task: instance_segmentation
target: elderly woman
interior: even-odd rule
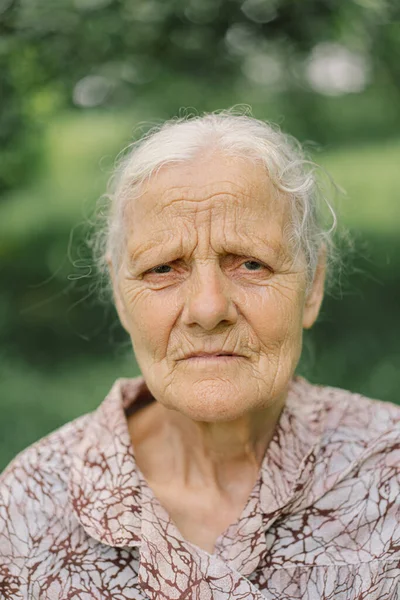
[[[264,122],[226,112],[169,122],[142,138],[119,167],[106,229],[101,236],[119,318],[129,335],[142,377],[118,380],[95,412],[79,417],[20,453],[2,474],[0,489],[0,598],[40,600],[222,599],[396,600],[400,593],[400,537],[399,508],[400,408],[339,389],[314,385],[294,374],[302,349],[302,332],[316,322],[323,296],[325,273],[332,244],[322,216],[324,205],[310,164],[290,139]]]

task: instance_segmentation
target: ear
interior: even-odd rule
[[[312,327],[318,317],[324,294],[324,288],[326,272],[326,247],[324,243],[321,247],[319,254],[318,262],[312,285],[305,302],[303,314],[303,328],[308,329]]]
[[[114,303],[121,324],[128,334],[130,333],[129,331],[127,315],[124,303],[123,302],[118,284],[117,276],[115,272],[111,257],[107,255],[106,259],[108,266],[111,280],[112,284]]]

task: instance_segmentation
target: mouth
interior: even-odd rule
[[[226,353],[217,353],[213,354],[205,353],[196,353],[198,354],[189,355],[182,360],[191,361],[199,361],[203,362],[212,361],[231,361],[236,359],[240,359],[244,358],[242,355]]]

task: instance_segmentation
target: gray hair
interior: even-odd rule
[[[108,277],[107,260],[111,261],[117,273],[125,245],[124,212],[129,202],[140,196],[145,182],[164,165],[192,162],[206,149],[217,149],[231,157],[240,157],[263,162],[273,185],[289,199],[291,214],[289,240],[295,251],[302,250],[306,261],[308,286],[312,282],[318,262],[320,249],[324,247],[329,274],[333,264],[337,259],[333,238],[337,223],[330,192],[326,192],[326,180],[331,188],[335,186],[328,174],[308,157],[298,141],[281,131],[276,125],[256,119],[248,114],[237,114],[234,108],[196,116],[190,115],[180,118],[175,118],[151,129],[137,141],[129,146],[129,152],[119,161],[111,178],[108,193],[102,198],[107,200],[106,210],[98,210],[102,222],[91,242],[99,272]],[[326,175],[325,182],[318,177],[322,173]]]

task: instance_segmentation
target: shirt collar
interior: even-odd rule
[[[84,437],[73,454],[69,480],[69,498],[76,517],[89,535],[102,543],[118,547],[139,545],[141,541],[143,492],[149,493],[144,478],[136,464],[127,423],[127,414],[154,400],[151,395],[142,376],[133,379],[121,378],[116,380],[109,393],[88,422]],[[296,376],[291,380],[285,405],[262,463],[258,480],[240,519],[229,531],[248,529],[256,506],[259,518],[253,520],[253,524],[260,519],[266,529],[284,510],[289,511],[304,500],[310,483],[322,427],[320,409],[316,388],[301,377]],[[221,539],[221,554],[225,543]],[[225,550],[228,559],[229,550]]]
[[[72,460],[69,481],[69,495],[74,513],[88,534],[99,541],[112,546],[134,546],[140,544],[141,520],[141,480],[134,456],[125,413],[133,403],[144,403],[148,391],[142,376],[132,379],[117,379],[105,399],[94,412],[87,426],[83,440],[77,447]]]
[[[294,505],[298,508],[299,500],[307,501],[306,494],[312,482],[312,473],[320,446],[324,424],[324,418],[321,398],[318,392],[318,387],[311,384],[303,377],[297,376],[291,380],[286,401],[272,439],[265,454],[260,472],[261,481],[260,494],[260,504],[266,520],[276,516],[277,512],[281,513],[283,509],[290,510]]]
[[[266,540],[267,531],[280,516],[299,510],[299,506],[306,506],[309,501],[309,493],[312,486],[314,466],[321,442],[323,426],[323,415],[321,409],[321,400],[316,387],[308,383],[304,378],[298,376],[291,379],[285,404],[261,465],[259,475],[243,511],[237,522],[232,524],[216,542],[216,552],[231,567],[246,577],[255,571],[261,559],[268,551]]]

